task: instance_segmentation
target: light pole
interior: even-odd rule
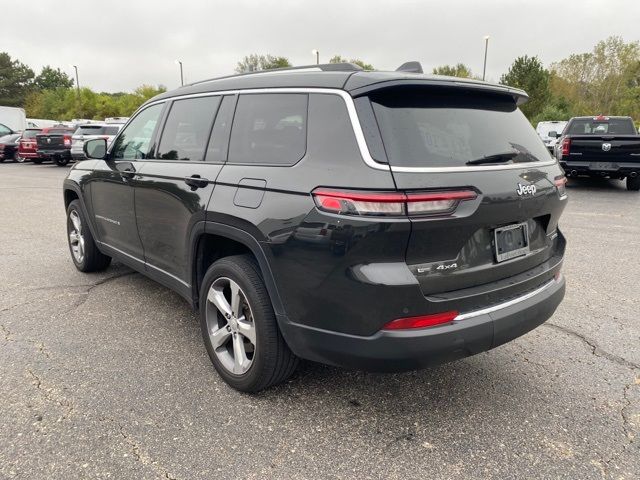
[[[484,81],[485,80],[486,70],[487,59],[488,45],[490,37],[491,36],[487,35],[485,37],[484,35],[485,45],[484,60],[482,81],[483,80]]]
[[[76,65],[72,65],[75,71],[76,85],[77,92],[78,110],[78,114],[79,118],[82,118],[82,110],[81,105],[80,88],[78,71],[78,67]]]
[[[313,49],[312,52],[312,54],[316,56],[316,64],[319,65],[319,51],[317,49]]]
[[[183,67],[182,61],[178,60],[175,60],[175,63],[179,65],[180,69],[180,74],[181,86],[184,86]]]

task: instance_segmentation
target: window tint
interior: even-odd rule
[[[307,123],[307,110],[308,96],[304,94],[246,94],[239,97],[231,133],[228,163],[249,163],[287,165],[295,164],[304,156],[306,149]]]
[[[225,96],[217,113],[206,155],[206,161],[218,163],[223,163],[226,161],[228,146],[228,137],[231,126],[236,100],[236,96]]]
[[[512,98],[502,95],[485,94],[454,89],[414,88],[404,87],[372,95],[371,100],[390,164],[398,166],[435,167],[463,166],[469,161],[507,152],[518,153],[510,162],[517,163],[549,159],[549,153],[531,125],[516,105]]]
[[[156,158],[168,160],[186,160],[199,161],[203,160],[205,149],[214,117],[220,101],[220,96],[208,96],[174,101],[164,127]]]
[[[568,133],[578,135],[586,135],[590,134],[597,135],[615,134],[628,135],[632,135],[636,134],[634,125],[631,119],[625,119],[610,119],[606,120],[584,119],[574,119],[570,124]]]
[[[116,140],[112,152],[112,158],[129,160],[142,159],[146,158],[149,153],[151,139],[164,104],[156,104],[145,109],[138,114],[127,126]]]

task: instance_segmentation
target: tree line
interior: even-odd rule
[[[499,80],[500,83],[525,90],[531,99],[520,108],[534,125],[540,120],[565,120],[573,116],[602,114],[613,115],[628,115],[640,121],[640,42],[626,42],[620,37],[613,36],[597,43],[591,52],[573,54],[564,59],[545,67],[538,57],[526,55],[516,58]],[[143,85],[131,93],[98,93],[88,88],[75,89],[73,79],[59,69],[46,65],[37,75],[32,69],[4,53],[0,53],[0,105],[25,107],[28,117],[67,120],[73,118],[103,118],[111,116],[129,116],[143,102],[166,89],[162,86]],[[238,61],[235,70],[238,74],[293,66],[288,58],[282,56],[251,54]],[[435,67],[432,73],[467,78],[478,78],[467,65],[459,63]],[[367,70],[374,70],[373,65],[356,58],[347,59],[338,54],[330,58],[330,63],[352,62]]]

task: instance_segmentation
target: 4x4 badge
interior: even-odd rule
[[[518,183],[518,188],[516,189],[516,193],[521,196],[531,195],[535,195],[537,189],[535,185],[524,185],[520,183]]]

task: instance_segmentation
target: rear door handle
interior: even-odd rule
[[[184,180],[185,184],[187,184],[193,190],[206,187],[209,183],[209,179],[203,178],[199,174],[195,174],[190,177],[186,177]]]

